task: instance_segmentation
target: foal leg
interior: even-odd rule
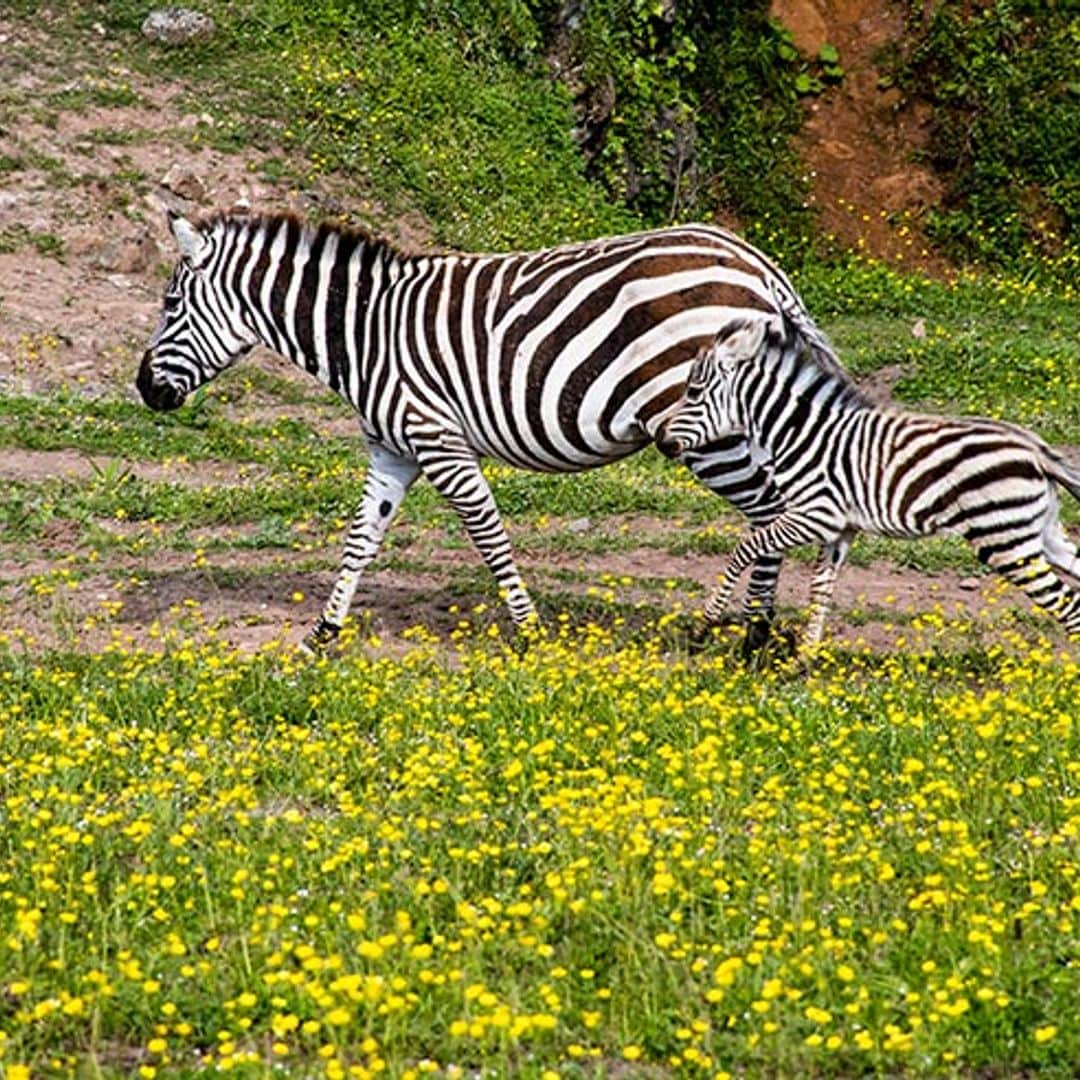
[[[851,548],[852,533],[846,532],[834,541],[824,545],[812,580],[810,594],[810,615],[801,652],[811,651],[820,644],[839,570]]]
[[[683,455],[681,460],[704,486],[731,502],[748,517],[753,528],[760,528],[775,520],[785,509],[784,499],[774,485],[769,462],[755,458],[743,434],[734,433]],[[743,651],[749,655],[763,647],[768,639],[775,612],[776,588],[782,564],[782,554],[767,551],[755,559],[743,605],[743,613],[748,629]],[[715,590],[707,603],[707,608],[722,613],[727,603],[717,597],[722,585]],[[716,622],[708,621],[707,629]]]
[[[1076,581],[1080,583],[1080,551],[1077,546],[1066,533],[1057,514],[1056,499],[1042,532],[1043,551],[1048,562],[1056,569]]]
[[[744,570],[762,555],[774,554],[780,556],[788,549],[804,544],[818,542],[836,542],[834,530],[824,528],[821,523],[797,511],[789,510],[764,527],[755,530],[741,540],[732,553],[724,570],[722,580],[705,607],[704,613],[707,623],[714,624],[720,620]]]
[[[1039,606],[1060,620],[1070,635],[1080,636],[1080,592],[1064,581],[1055,571],[1054,566],[1064,569],[1062,564],[1069,553],[1057,544],[1050,550],[1044,550],[1042,535],[1032,534],[1007,547],[980,547],[977,552],[980,560],[1025,592]],[[1076,548],[1070,544],[1071,554],[1069,561],[1069,572],[1074,573],[1077,567]]]

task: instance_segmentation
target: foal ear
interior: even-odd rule
[[[761,318],[748,321],[745,331],[739,335],[741,339],[738,343],[740,356],[749,359],[755,357],[761,350],[765,343],[770,323],[768,319]]]
[[[716,353],[720,343],[717,339],[699,348],[692,361],[687,377],[687,383],[700,385],[708,382],[716,359]]]
[[[765,312],[751,316],[743,316],[730,320],[718,333],[711,347],[712,351],[720,358],[733,362],[753,359],[761,350],[765,342],[767,333],[772,321]]]
[[[170,227],[182,257],[195,266],[199,265],[209,246],[208,241],[198,228],[185,218],[170,211],[169,216]]]

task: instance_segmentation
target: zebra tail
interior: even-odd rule
[[[1052,448],[1043,447],[1043,464],[1048,476],[1071,493],[1074,498],[1080,501],[1080,469],[1073,465]]]

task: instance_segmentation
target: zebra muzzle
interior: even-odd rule
[[[662,454],[669,458],[678,458],[688,449],[688,445],[686,441],[677,437],[671,438],[661,435],[657,442],[657,447]]]
[[[147,351],[143,357],[136,381],[137,388],[145,404],[155,411],[169,411],[181,407],[187,394],[168,383],[156,379],[152,364],[154,357],[152,351]]]

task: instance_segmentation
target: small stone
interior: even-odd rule
[[[971,576],[960,579],[957,583],[957,589],[965,591],[973,591],[979,588],[979,582],[977,578]]]
[[[103,244],[96,255],[95,262],[102,270],[124,275],[137,274],[147,270],[154,266],[161,256],[157,244],[147,232],[140,235],[116,238],[107,241]]]
[[[912,336],[918,339],[925,339],[927,335],[925,319],[919,318],[913,325],[911,330]]]
[[[178,164],[173,164],[159,181],[160,185],[181,198],[197,203],[202,202],[207,194],[204,184],[194,172]]]
[[[142,23],[142,36],[153,42],[170,46],[176,46],[209,41],[213,36],[216,28],[212,18],[201,12],[181,7],[170,7],[153,10]]]
[[[567,531],[574,533],[583,533],[588,531],[593,526],[589,517],[582,517],[569,522],[567,526]]]

